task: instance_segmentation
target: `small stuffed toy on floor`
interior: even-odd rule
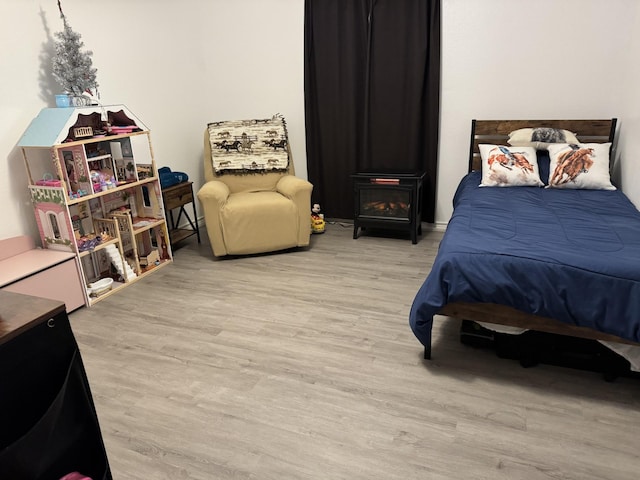
[[[320,205],[316,203],[313,206],[311,210],[311,233],[324,233],[325,229],[325,225],[324,214],[320,213],[321,211]]]

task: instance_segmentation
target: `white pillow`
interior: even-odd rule
[[[609,162],[609,154],[611,143],[591,143],[587,144],[555,144],[548,147],[550,158],[550,166],[548,188],[616,190],[610,181]]]
[[[545,127],[537,128],[525,128],[513,131],[509,135],[508,144],[514,146],[529,146],[539,150],[546,149],[549,145],[558,143],[577,144],[579,141],[574,133],[567,130]]]
[[[482,160],[482,180],[480,186],[543,186],[543,182],[540,179],[535,149],[531,147],[513,147],[485,144],[480,144],[479,148]]]

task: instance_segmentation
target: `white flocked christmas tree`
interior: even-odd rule
[[[56,32],[55,53],[53,60],[53,76],[62,88],[64,92],[69,94],[77,102],[85,93],[93,97],[98,95],[97,89],[98,85],[96,79],[97,69],[93,67],[91,57],[93,52],[88,50],[82,51],[84,44],[81,40],[81,35],[73,30],[69,24],[63,12],[60,1],[57,2],[64,28],[62,32]]]

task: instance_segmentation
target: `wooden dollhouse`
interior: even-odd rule
[[[112,279],[109,290],[96,297],[89,288],[85,293],[86,305],[90,305],[172,261],[158,175],[147,127],[123,105],[74,108],[44,108],[32,122],[18,144],[22,149],[37,223],[43,248],[75,252],[82,283],[87,286],[105,279]]]

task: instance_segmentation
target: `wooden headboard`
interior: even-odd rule
[[[573,132],[582,143],[602,143],[613,142],[615,133],[617,118],[607,120],[476,120],[472,120],[469,165],[469,171],[481,170],[481,159],[478,147],[479,144],[491,144],[506,145],[510,132],[523,128],[534,128],[543,127],[563,129]]]

